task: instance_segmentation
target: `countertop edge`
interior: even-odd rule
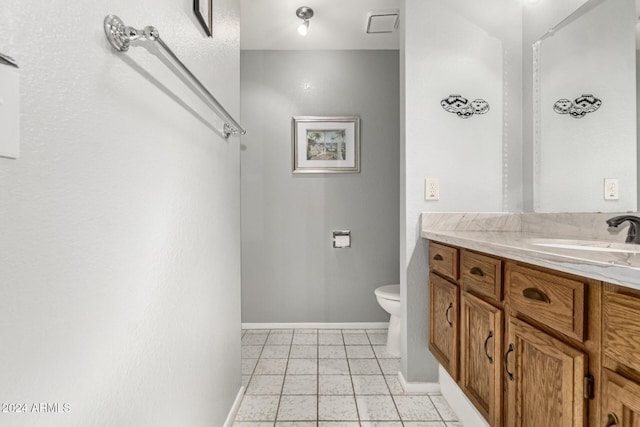
[[[618,257],[615,262],[595,259],[593,254],[587,254],[579,251],[537,247],[523,242],[529,237],[526,233],[510,232],[475,232],[453,231],[432,231],[422,229],[421,237],[430,240],[517,261],[606,282],[634,289],[640,290],[640,268],[630,265],[624,265],[624,256]]]

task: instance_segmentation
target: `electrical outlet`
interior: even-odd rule
[[[425,200],[432,201],[439,200],[439,180],[436,178],[425,178]]]
[[[619,184],[618,179],[612,178],[604,178],[604,200],[619,200]]]

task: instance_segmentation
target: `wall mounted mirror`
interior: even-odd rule
[[[533,46],[534,154],[534,211],[539,212],[612,212],[637,210],[638,180],[637,166],[638,162],[636,80],[636,0],[588,0],[536,41]],[[610,199],[605,199],[605,178],[618,180],[606,183]]]

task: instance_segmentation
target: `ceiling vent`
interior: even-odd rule
[[[366,33],[370,34],[375,33],[391,33],[397,28],[399,19],[399,9],[392,9],[390,10],[378,10],[370,11],[367,16],[367,22]]]

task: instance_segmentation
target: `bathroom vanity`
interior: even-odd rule
[[[535,225],[543,215],[494,215],[423,214],[422,237],[428,239],[429,287],[429,349],[488,423],[492,426],[636,426],[640,419],[640,246],[637,253],[612,241],[586,249],[578,247],[584,240],[571,235],[571,230],[557,228],[550,234],[543,234],[544,225]]]

